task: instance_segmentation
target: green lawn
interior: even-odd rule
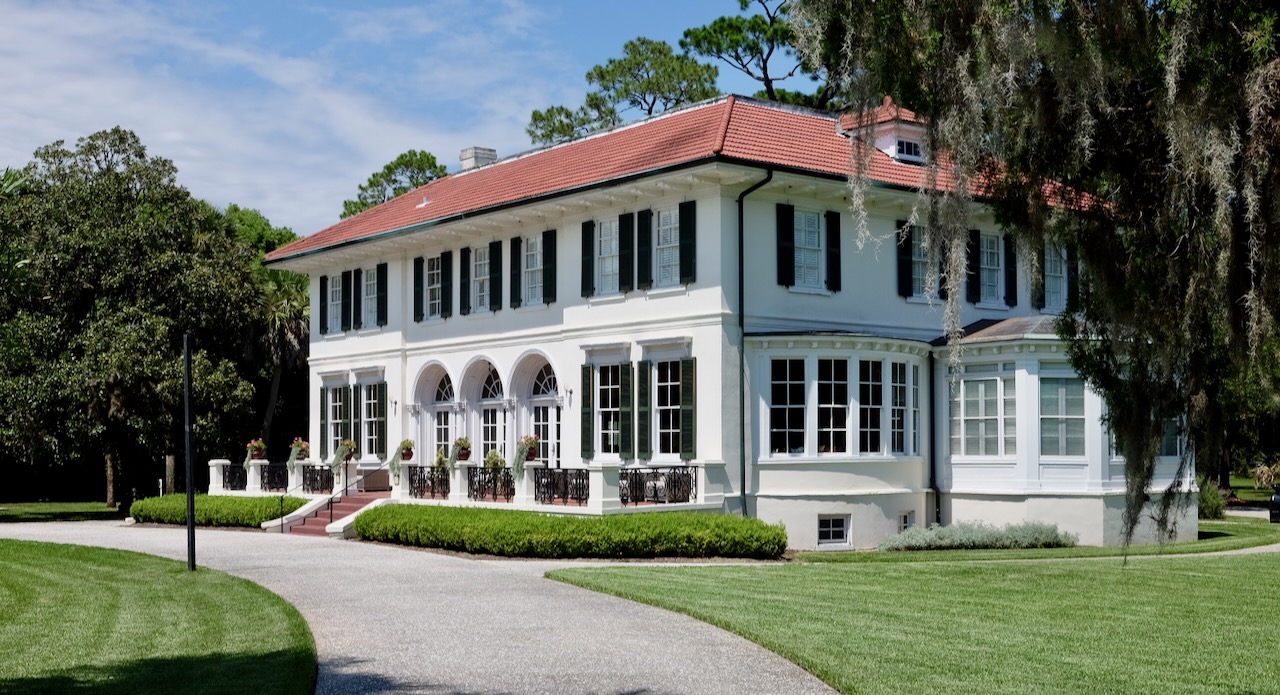
[[[124,510],[107,507],[103,502],[0,502],[0,523],[25,522],[104,520],[123,519],[125,515]]]
[[[924,562],[889,564],[810,564],[679,567],[653,565],[563,570],[550,573],[551,578],[678,611],[738,633],[793,661],[844,693],[1280,693],[1280,663],[1274,658],[1276,630],[1266,611],[1240,610],[1236,597],[1269,595],[1270,578],[1280,575],[1280,554],[1242,556],[1153,559],[1056,562]]]
[[[1239,499],[1247,503],[1264,505],[1268,504],[1273,493],[1270,488],[1260,489],[1255,487],[1253,479],[1249,477],[1237,476],[1231,476],[1231,485]]]
[[[1115,547],[1091,547],[1081,547],[1014,550],[939,550],[882,552],[878,551],[811,551],[798,553],[796,559],[806,562],[829,563],[891,563],[906,562],[1073,558],[1122,556],[1125,550]],[[1280,524],[1272,525],[1265,519],[1242,517],[1234,517],[1224,521],[1199,521],[1200,540],[1160,545],[1131,546],[1127,554],[1133,556],[1204,553],[1280,543]]]
[[[130,552],[66,545],[0,540],[0,692],[42,693],[91,691],[100,694],[197,692],[202,693],[312,693],[317,662],[314,640],[298,610],[261,586],[214,570],[187,571],[185,563]]]

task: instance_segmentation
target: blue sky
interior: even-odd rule
[[[36,147],[61,139],[70,143],[93,132],[118,125],[136,131],[151,153],[174,160],[181,184],[218,206],[233,203],[262,210],[274,223],[308,235],[337,221],[342,202],[373,172],[407,149],[426,149],[453,170],[463,146],[494,146],[503,157],[532,147],[524,131],[531,109],[581,103],[588,68],[619,55],[626,40],[642,35],[676,44],[683,30],[738,11],[736,0],[645,0],[637,4],[604,0],[424,0],[417,2],[363,2],[331,0],[247,1],[5,0],[0,22],[0,166],[25,166]],[[724,92],[753,93],[757,83],[722,65],[719,86]]]

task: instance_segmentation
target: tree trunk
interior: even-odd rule
[[[106,504],[109,508],[117,506],[115,463],[113,454],[108,451],[104,453],[106,484]]]
[[[268,406],[265,414],[262,437],[264,442],[269,448],[270,442],[270,435],[272,422],[276,407],[278,398],[279,388],[282,376],[282,368],[277,363],[274,367]]]
[[[172,495],[175,491],[175,458],[174,454],[170,453],[165,455],[165,481],[163,493]]]

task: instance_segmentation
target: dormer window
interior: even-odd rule
[[[922,162],[923,158],[921,152],[920,143],[916,141],[903,139],[897,139],[897,159],[902,161],[913,162]]]

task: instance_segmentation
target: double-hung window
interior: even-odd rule
[[[350,405],[347,400],[349,390],[347,386],[341,386],[328,389],[328,430],[325,434],[329,439],[329,451],[336,452],[345,436],[349,420],[349,409]]]
[[[596,293],[602,295],[617,294],[619,290],[620,270],[620,255],[618,225],[616,219],[606,219],[598,222],[596,226],[596,252],[597,256],[595,266],[597,275],[596,282]]]
[[[771,364],[771,382],[769,448],[772,453],[799,454],[805,453],[805,411],[806,389],[804,359],[772,359]]]
[[[362,412],[362,423],[363,446],[362,451],[366,454],[381,454],[386,451],[386,429],[385,392],[379,392],[387,387],[381,383],[363,384],[359,388],[363,391]]]
[[[506,411],[504,407],[504,391],[502,381],[496,370],[491,368],[481,389],[480,400],[481,434],[481,450],[486,457],[489,451],[496,451],[505,457],[505,441]]]
[[[891,362],[890,367],[890,452],[897,454],[907,453],[906,428],[907,404],[907,364],[902,362]]]
[[[822,215],[815,211],[796,209],[794,215],[794,280],[796,288],[823,289],[823,250]]]
[[[364,326],[374,326],[377,318],[377,274],[376,269],[371,267],[362,270],[362,285],[360,289],[362,300],[362,321]]]
[[[654,409],[656,417],[657,453],[661,455],[679,455],[681,451],[681,363],[678,359],[656,362],[656,371]]]
[[[1000,289],[1002,277],[1002,252],[1001,237],[996,234],[981,234],[980,239],[980,300],[985,303],[994,303],[1001,300]]]
[[[600,443],[599,452],[606,454],[621,454],[621,375],[622,365],[614,364],[599,366],[597,393],[597,405],[599,421]]]
[[[451,423],[454,401],[454,392],[450,378],[446,375],[441,378],[435,391],[433,405],[435,448],[438,453],[442,448],[447,458],[451,450],[453,441]]]
[[[820,359],[818,361],[818,453],[844,453],[848,451],[847,442],[849,397],[848,374],[849,363],[847,359]]]
[[[538,305],[543,303],[543,271],[542,242],[539,234],[524,239],[522,283],[523,287],[523,304],[528,305]]]
[[[475,311],[479,312],[488,311],[490,306],[490,269],[489,248],[486,244],[472,249],[472,305]]]
[[[879,360],[859,360],[859,453],[878,453],[882,452],[881,435],[881,413],[884,401],[883,392],[883,363]]]
[[[1040,435],[1042,456],[1081,456],[1085,455],[1084,430],[1084,384],[1080,378],[1042,378],[1040,380]]]
[[[950,406],[952,455],[981,456],[1016,456],[1016,382],[1012,363],[1001,365],[971,365],[957,387],[953,385]]]
[[[1065,308],[1067,293],[1067,265],[1064,252],[1060,247],[1052,246],[1047,246],[1045,250],[1043,271],[1044,277],[1044,307],[1046,311],[1061,311]]]
[[[425,259],[425,267],[426,316],[430,318],[437,318],[441,316],[443,299],[442,288],[442,260],[439,255]]]
[[[328,328],[327,333],[342,333],[342,279],[341,275],[333,275],[328,278]]]
[[[919,226],[913,226],[910,231],[911,249],[911,284],[912,295],[916,297],[924,297],[928,270],[928,253],[923,244],[923,228]]]
[[[655,212],[656,223],[655,248],[656,266],[654,278],[654,287],[674,286],[680,282],[680,241],[679,218],[677,209],[671,208]]]

